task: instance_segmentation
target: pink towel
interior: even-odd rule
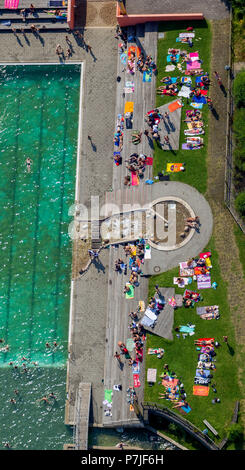
[[[189,56],[191,61],[194,61],[198,59],[199,57],[199,53],[197,52],[192,52],[194,53],[190,53]]]
[[[132,186],[140,184],[139,183],[139,179],[136,173],[134,172],[131,173],[132,179]]]
[[[19,0],[5,0],[5,8],[13,9],[17,9],[19,4]]]
[[[196,61],[190,61],[192,62],[187,62],[187,70],[198,69],[201,67],[200,62]]]

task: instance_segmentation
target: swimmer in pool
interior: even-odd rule
[[[32,160],[28,157],[26,160],[27,171],[30,172],[31,170],[31,168]]]

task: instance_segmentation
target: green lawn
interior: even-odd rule
[[[202,110],[202,118],[204,122],[205,129],[204,142],[204,147],[199,150],[182,150],[181,145],[185,142],[184,131],[187,127],[183,121],[186,109],[193,109],[187,102],[187,98],[181,98],[184,105],[182,109],[181,119],[180,146],[179,150],[163,150],[154,143],[155,150],[154,155],[153,170],[154,176],[164,169],[166,172],[166,165],[171,162],[176,163],[186,163],[186,171],[172,174],[170,175],[171,180],[184,182],[193,186],[202,193],[205,193],[206,189],[207,174],[206,161],[208,137],[208,107],[204,105]],[[175,42],[179,33],[185,31],[190,24],[186,22],[179,22],[159,23],[159,32],[165,32],[164,38],[158,40],[158,58],[157,56],[158,72],[156,86],[162,85],[159,79],[169,75],[175,77],[185,76],[176,69],[172,72],[165,72],[167,54],[168,48],[178,48],[192,52],[199,51],[199,56],[203,61],[202,67],[205,73],[210,71],[210,59],[211,29],[210,24],[205,21],[190,22],[195,30],[195,39],[192,49],[187,45]],[[169,102],[174,101],[174,97],[156,95],[156,106],[159,107]],[[195,77],[192,77],[192,84],[195,85]]]
[[[235,402],[239,397],[236,369],[236,347],[227,298],[225,284],[221,277],[217,253],[215,249],[214,239],[212,239],[206,249],[212,252],[212,265],[211,276],[212,282],[217,281],[218,289],[204,289],[200,291],[204,300],[196,306],[219,305],[220,315],[219,320],[202,320],[196,313],[196,308],[180,308],[174,311],[174,327],[190,323],[195,325],[195,334],[184,339],[182,335],[178,338],[173,328],[173,341],[166,340],[153,334],[147,334],[146,349],[160,347],[164,348],[165,353],[162,359],[150,355],[146,355],[146,368],[157,368],[158,380],[152,388],[145,382],[145,401],[157,402],[172,409],[172,402],[158,399],[159,392],[163,392],[164,388],[159,377],[163,371],[163,367],[166,362],[172,371],[182,378],[187,395],[187,400],[193,410],[183,416],[203,431],[205,427],[202,420],[207,419],[217,430],[222,439],[225,435],[225,429],[231,420],[234,408]],[[194,344],[194,340],[202,337],[214,337],[222,346],[216,350],[216,369],[213,373],[212,382],[216,383],[217,395],[210,388],[209,397],[193,396],[193,388],[195,373],[199,353]],[[150,278],[149,285],[149,297],[154,294],[154,284],[164,287],[173,287],[173,277],[178,275],[178,267],[169,271]],[[221,404],[212,404],[211,400],[216,396],[221,399]],[[223,341],[223,335],[228,335],[229,341],[229,347]],[[198,289],[194,280],[190,286],[194,290]],[[176,288],[176,293],[183,293],[184,289]]]

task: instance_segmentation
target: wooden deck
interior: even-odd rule
[[[175,295],[175,288],[160,288],[161,295],[165,302],[164,307],[160,314],[159,314],[154,328],[145,326],[146,330],[157,335],[170,340],[173,340],[173,336],[172,332],[174,320],[174,309],[168,303],[168,299]]]
[[[80,383],[76,396],[74,421],[75,427],[75,450],[88,450],[88,437],[89,415],[90,411],[91,391],[91,383]]]
[[[125,344],[130,337],[129,324],[129,312],[137,308],[139,300],[147,301],[148,289],[148,282],[146,278],[140,278],[140,285],[135,288],[135,299],[126,299],[123,290],[129,276],[115,272],[115,262],[119,257],[126,260],[122,246],[110,246],[108,296],[106,347],[104,375],[104,389],[113,389],[114,384],[122,384],[122,391],[113,391],[111,416],[102,416],[103,426],[111,427],[116,426],[142,426],[141,422],[134,412],[130,410],[130,404],[127,397],[127,390],[129,386],[133,386],[133,372],[124,358],[122,370],[117,360],[113,357],[118,348],[118,341],[122,340]],[[118,59],[118,74],[122,79],[117,85],[117,106],[115,120],[118,114],[123,114],[125,101],[134,101],[133,129],[145,130],[144,114],[155,107],[155,77],[153,73],[151,82],[143,82],[142,73],[138,71],[132,76],[122,71],[124,67],[120,60],[120,53]],[[113,167],[113,193],[106,194],[106,201],[111,203],[126,201],[133,203],[145,200],[144,180],[152,176],[152,166],[147,166],[143,180],[138,187],[132,187],[125,189],[124,180],[127,170],[124,161],[130,154],[135,152],[153,156],[153,151],[147,140],[146,136],[142,136],[142,142],[136,146],[131,143],[131,129],[124,129],[124,137],[122,154],[122,165]],[[157,24],[138,25],[136,29],[136,43],[146,55],[151,55],[155,60],[157,52]],[[139,378],[142,385],[136,390],[139,401],[143,398],[144,386],[144,362],[142,362]],[[123,95],[126,80],[134,82],[135,93]]]

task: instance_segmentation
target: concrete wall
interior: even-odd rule
[[[70,29],[74,29],[75,23],[75,0],[68,0],[67,17],[67,22]]]
[[[121,13],[119,4],[117,4],[117,12],[116,10],[117,21],[120,27],[132,26],[137,24],[155,21],[159,22],[164,21],[192,20],[201,20],[204,18],[203,13],[169,14],[148,14],[142,15],[138,14],[132,15],[122,15]]]

